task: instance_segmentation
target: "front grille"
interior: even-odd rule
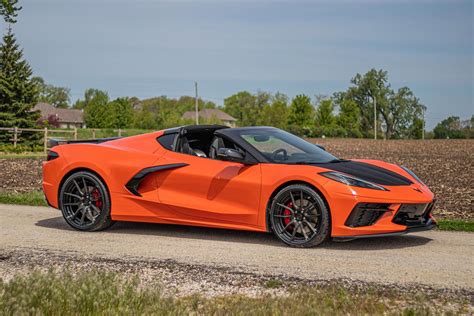
[[[389,211],[390,204],[384,203],[358,203],[354,208],[345,223],[346,226],[353,227],[369,226],[374,224],[383,214],[385,212]]]
[[[428,204],[424,203],[420,204],[402,204],[393,219],[393,223],[404,225],[410,227],[422,226],[426,224],[430,217],[431,212],[434,206],[434,201]]]

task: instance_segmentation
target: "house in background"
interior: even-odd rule
[[[199,118],[201,120],[209,121],[214,120],[220,121],[220,124],[225,125],[231,127],[235,127],[237,119],[236,119],[228,114],[218,109],[203,109],[198,112]],[[195,120],[195,112],[193,111],[188,111],[183,114],[182,119],[191,120]]]
[[[37,103],[33,109],[33,111],[39,111],[41,114],[40,120],[47,120],[52,115],[57,117],[60,128],[85,128],[84,114],[81,110],[71,109],[56,108],[48,103]]]

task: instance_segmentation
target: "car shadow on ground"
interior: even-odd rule
[[[175,225],[146,223],[124,222],[119,222],[103,232],[113,234],[131,234],[147,236],[157,236],[177,238],[196,239],[257,244],[261,244],[278,247],[287,247],[283,243],[278,240],[273,234],[267,233],[220,229]],[[341,242],[329,241],[319,247],[323,249],[343,251],[398,249],[420,246],[425,245],[433,240],[427,237],[416,235],[405,235],[401,236],[358,239],[345,242]],[[67,231],[75,231],[69,226],[68,226],[62,217],[55,217],[37,221],[36,226]]]

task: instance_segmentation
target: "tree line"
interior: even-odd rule
[[[349,87],[344,91],[340,91],[327,96],[319,95],[312,97],[302,94],[290,99],[285,93],[272,93],[261,91],[254,93],[242,91],[225,98],[221,108],[214,102],[198,99],[199,109],[210,108],[219,108],[236,118],[239,126],[267,125],[282,128],[301,136],[312,137],[337,137],[372,138],[375,130],[386,139],[416,139],[421,138],[424,126],[423,117],[426,108],[408,87],[393,89],[389,82],[388,73],[383,70],[372,69],[364,74],[356,74],[350,81]],[[8,25],[7,31],[0,46],[0,126],[25,128],[48,124],[55,126],[54,118],[49,118],[45,121],[39,119],[39,113],[31,111],[37,102],[47,102],[58,108],[75,108],[83,111],[86,125],[92,128],[120,128],[159,129],[194,123],[181,117],[185,111],[194,111],[195,99],[190,96],[171,98],[163,96],[141,100],[135,97],[122,97],[111,100],[107,92],[96,89],[87,89],[82,98],[71,104],[70,92],[69,88],[55,86],[47,83],[40,77],[33,77],[32,69],[23,57],[22,51],[16,41],[12,28],[21,9],[16,0],[1,0],[0,5],[0,14]],[[473,138],[472,126],[473,118],[462,122],[459,117],[449,117],[438,124],[433,132],[435,138]],[[0,142],[8,142],[10,135],[3,133],[0,137]],[[216,123],[219,121],[212,119],[204,123]],[[378,123],[374,127],[374,118]],[[31,135],[32,142],[35,136]]]

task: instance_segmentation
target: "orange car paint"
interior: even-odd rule
[[[428,188],[420,184],[401,168],[395,165],[375,160],[358,160],[379,166],[401,174],[413,181],[412,190],[406,190],[407,187],[385,186],[391,191],[380,191],[350,186],[328,179],[317,173],[328,170],[321,167],[305,165],[292,165],[265,163],[250,165],[198,157],[170,151],[163,148],[155,139],[163,134],[163,131],[109,141],[101,144],[90,144],[82,143],[56,146],[53,150],[59,154],[59,158],[43,163],[43,190],[50,205],[58,209],[58,195],[61,183],[70,172],[81,169],[91,170],[100,176],[106,184],[111,196],[111,216],[113,220],[175,224],[258,231],[268,231],[267,222],[267,209],[269,200],[279,187],[290,182],[303,182],[309,184],[322,194],[330,210],[331,218],[331,236],[347,236],[376,234],[405,231],[407,227],[392,223],[391,220],[401,203],[429,203],[435,198]],[[391,203],[391,212],[387,212],[375,225],[355,228],[347,227],[344,223],[355,205],[360,202],[376,202]],[[141,184],[139,189],[141,196],[132,195],[124,186],[137,172],[146,167],[172,163],[188,163],[186,167],[159,172],[149,175]]]

